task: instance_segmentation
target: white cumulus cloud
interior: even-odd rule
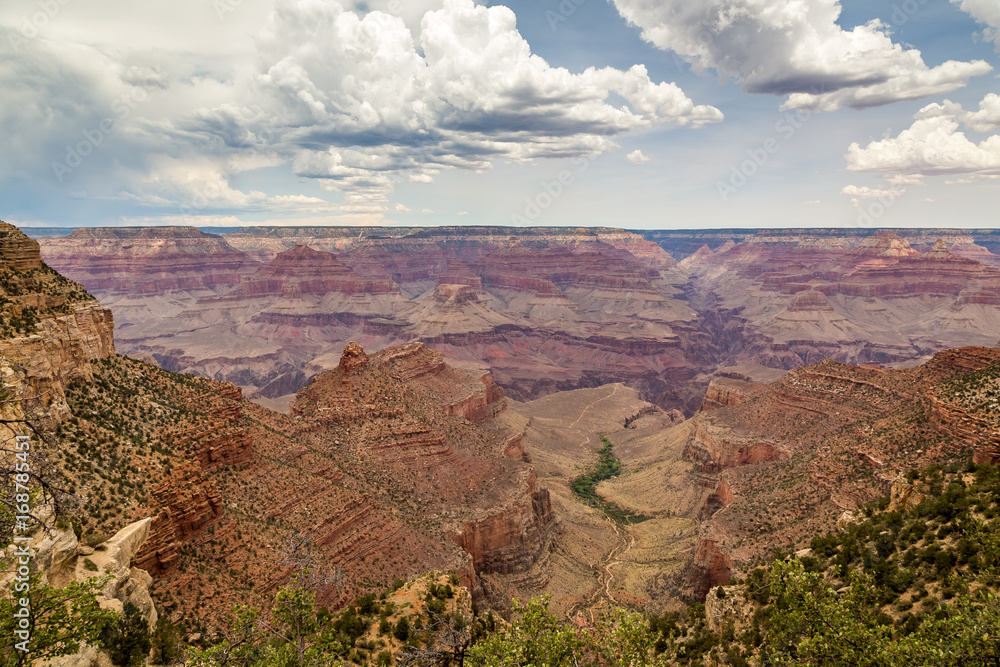
[[[926,106],[916,114],[914,123],[896,136],[873,142],[862,148],[858,142],[851,145],[846,156],[848,169],[853,171],[879,173],[900,180],[940,175],[962,175],[969,179],[993,178],[1000,174],[1000,135],[994,134],[979,142],[969,139],[960,128],[963,122],[967,129],[978,131],[1000,128],[993,114],[996,95],[989,95],[980,105],[980,111],[970,113],[963,110],[961,106],[950,101]]]
[[[740,79],[746,92],[788,96],[785,107],[828,112],[842,107],[865,108],[949,92],[965,85],[969,78],[990,72],[991,66],[982,61],[967,62],[949,61],[930,69],[917,49],[906,49],[892,41],[888,27],[877,19],[845,31],[837,22],[842,8],[837,0],[614,0],[621,15],[641,29],[643,38],[662,49],[673,51],[692,64],[696,71],[714,70],[723,76]],[[967,3],[996,4],[994,0],[963,0]]]
[[[697,127],[724,119],[718,108],[695,104],[676,84],[652,80],[642,64],[626,69],[590,68],[578,73],[552,66],[530,50],[510,9],[467,0],[368,1],[249,0],[228,11],[219,35],[263,15],[253,38],[233,39],[232,53],[220,54],[228,40],[207,40],[204,53],[186,40],[165,36],[160,46],[142,50],[139,37],[108,48],[114,27],[85,24],[99,37],[87,42],[72,29],[73,5],[67,7],[60,40],[33,39],[13,46],[17,28],[4,27],[4,10],[0,10],[0,122],[0,176],[51,179],[50,165],[95,130],[106,116],[116,117],[122,96],[141,96],[100,140],[82,166],[67,175],[65,187],[148,206],[219,213],[244,210],[278,214],[375,214],[391,210],[388,198],[397,182],[429,183],[444,169],[489,170],[498,159],[513,162],[596,155],[616,147],[615,137],[656,125]],[[277,197],[235,186],[233,177],[263,167],[282,167],[344,197],[341,205],[298,193]],[[143,30],[131,12],[115,24],[120,30]],[[166,16],[164,30],[181,30]],[[195,0],[182,0],[185,11]]]
[[[956,4],[979,22],[987,26],[983,33],[985,38],[995,42],[998,52],[1000,52],[1000,4],[995,0],[950,0],[952,4]]]
[[[278,0],[259,44],[260,65],[252,95],[236,106],[217,109],[210,115],[178,120],[185,130],[222,143],[236,126],[239,135],[268,136],[271,148],[291,157],[295,175],[319,179],[330,189],[371,191],[385,197],[397,177],[428,184],[442,168],[488,169],[496,159],[519,161],[598,154],[613,147],[615,135],[656,124],[699,126],[723,120],[721,112],[711,106],[695,105],[674,83],[654,83],[640,64],[628,70],[590,68],[579,74],[553,67],[535,54],[517,30],[515,14],[504,6],[486,8],[468,0],[444,0],[442,8],[423,15],[418,42],[402,18],[378,11],[359,16],[337,4],[295,0]],[[613,93],[627,101],[627,106],[614,106],[607,100]]]
[[[626,158],[630,163],[638,165],[647,163],[652,159],[644,155],[640,149],[637,149],[627,154]]]

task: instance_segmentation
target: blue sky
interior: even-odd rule
[[[994,227],[1000,196],[1000,4],[993,0],[910,0],[903,2],[736,0],[613,0],[520,1],[402,0],[231,0],[125,3],[118,0],[7,0],[0,13],[0,217],[16,224],[55,226],[145,224],[484,224],[601,225],[637,228],[840,226]]]

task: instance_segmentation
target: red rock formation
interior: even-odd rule
[[[167,440],[180,451],[185,452],[187,457],[197,461],[203,469],[246,463],[253,459],[253,445],[251,437],[239,424],[242,417],[242,390],[231,383],[219,383],[210,403],[203,403],[198,406],[199,410],[211,417],[208,421],[187,429],[170,433]]]
[[[974,454],[978,462],[993,462],[1000,447],[1000,423],[989,410],[974,414],[950,398],[948,381],[1000,363],[1000,348],[971,348],[944,351],[922,366],[906,370],[854,367],[829,361],[791,371],[781,379],[729,405],[700,413],[682,427],[690,434],[682,456],[697,465],[690,482],[693,486],[711,490],[700,509],[701,534],[706,536],[688,570],[686,583],[701,593],[720,581],[729,569],[743,573],[779,546],[800,545],[818,532],[832,528],[843,511],[889,494],[897,474],[932,463],[943,464]]]
[[[191,464],[176,468],[170,478],[153,489],[153,495],[158,505],[163,508],[154,518],[149,539],[135,558],[136,566],[146,570],[155,576],[167,571],[177,563],[181,544],[198,537],[205,529],[218,521],[223,513],[221,496],[214,482],[207,478],[199,466]]]
[[[718,543],[714,540],[705,538],[700,541],[688,569],[687,585],[692,592],[692,598],[703,600],[710,589],[715,586],[728,584],[731,580],[731,573],[732,563],[730,558],[719,549]]]
[[[758,387],[751,383],[740,379],[721,376],[712,379],[706,391],[700,410],[702,412],[707,412],[716,409],[739,404],[748,398]]]
[[[351,373],[358,369],[363,368],[368,362],[368,356],[360,345],[353,341],[343,350],[338,368],[343,372],[344,379],[346,382],[346,377]]]
[[[16,271],[24,271],[42,268],[38,243],[25,235],[17,228],[4,222],[0,221],[0,265]]]
[[[323,296],[331,292],[337,292],[349,295],[360,294],[387,294],[398,292],[398,288],[392,281],[367,278],[355,272],[329,252],[321,252],[304,245],[298,245],[291,249],[278,254],[275,259],[259,269],[228,295],[229,299],[268,296],[283,296],[300,299],[303,295]]]
[[[547,489],[537,489],[534,472],[520,461],[524,454],[521,434],[496,426],[492,420],[507,406],[504,394],[487,373],[457,369],[445,363],[440,353],[418,342],[368,355],[366,364],[356,367],[346,364],[319,376],[300,392],[292,411],[301,421],[300,428],[314,438],[333,443],[354,474],[378,484],[381,489],[439,507],[438,512],[455,518],[442,527],[449,539],[470,555],[475,573],[506,574],[527,571],[548,546],[555,521]],[[355,360],[365,353],[356,345],[344,357]]]
[[[535,474],[531,470],[522,472],[521,487],[508,503],[491,509],[483,515],[479,515],[463,522],[451,538],[470,555],[477,573],[494,574],[507,574],[525,572],[535,563],[549,544],[550,534],[555,523],[548,489],[537,489]]]
[[[69,410],[65,398],[65,389],[73,380],[89,380],[92,376],[92,362],[115,354],[112,315],[79,286],[52,272],[41,261],[38,244],[10,225],[0,222],[0,300],[4,304],[3,320],[5,328],[12,314],[23,315],[32,308],[35,315],[34,330],[0,338],[0,355],[9,361],[23,366],[26,373],[26,398],[32,398],[35,405],[45,410],[47,415],[57,421],[68,416]]]
[[[149,297],[174,292],[206,293],[231,288],[239,284],[242,278],[256,267],[257,263],[227,244],[221,237],[188,227],[81,228],[66,237],[44,238],[42,250],[47,263],[60,272],[77,280],[103,300],[110,302],[116,295],[145,296]]]

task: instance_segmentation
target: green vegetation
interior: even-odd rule
[[[145,665],[145,659],[152,646],[147,621],[132,603],[126,602],[123,609],[123,614],[106,625],[100,634],[99,641],[114,665],[125,667],[140,667]]]
[[[14,594],[20,596],[27,595],[30,599],[27,619],[30,635],[27,652],[20,651],[16,645],[22,640],[14,632],[22,627],[14,613],[22,607],[14,607],[11,599],[0,599],[0,667],[26,666],[38,660],[77,653],[82,642],[97,644],[105,628],[120,619],[114,612],[101,609],[96,599],[97,594],[108,581],[93,578],[85,582],[74,582],[63,588],[54,588],[43,584],[36,575],[31,575],[28,582],[30,593]]]
[[[605,445],[598,451],[599,459],[598,466],[592,471],[574,478],[571,483],[572,491],[588,504],[602,511],[610,518],[617,523],[639,523],[652,518],[647,516],[633,513],[611,502],[605,500],[598,495],[596,490],[600,482],[613,478],[621,474],[621,461],[613,454],[613,443],[605,437],[601,436],[601,442]]]
[[[444,601],[455,599],[456,593],[451,584],[437,583],[437,575],[430,574],[420,579],[426,586],[423,608],[397,609],[395,602],[387,600],[393,591],[385,590],[379,597],[371,594],[358,597],[354,603],[335,615],[315,607],[315,594],[294,581],[291,586],[281,588],[275,598],[269,619],[256,608],[246,607],[237,608],[226,640],[201,650],[195,650],[187,664],[196,667],[220,667],[224,664],[269,667],[346,667],[352,665],[461,665],[470,647],[497,627],[492,615],[479,619],[468,619]],[[369,631],[377,622],[379,631],[374,635]]]
[[[0,338],[10,338],[35,334],[39,320],[70,313],[74,303],[93,300],[82,286],[67,279],[44,264],[38,269],[16,271],[7,266],[0,268]],[[29,297],[31,302],[24,303]]]
[[[757,569],[737,591],[755,609],[752,622],[734,643],[759,656],[762,664],[854,665],[933,664],[937,665],[1000,664],[1000,596],[1000,525],[997,520],[1000,497],[1000,470],[992,466],[955,465],[946,470],[936,466],[910,473],[909,478],[927,497],[910,511],[888,511],[888,498],[863,509],[869,518],[838,533],[812,539],[811,553],[799,559],[779,560],[768,568]]]
[[[942,388],[942,395],[972,412],[990,411],[996,414],[1000,414],[1000,362],[983,369],[959,377],[944,384]]]

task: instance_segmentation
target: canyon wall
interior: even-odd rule
[[[70,414],[64,392],[71,381],[89,379],[92,375],[91,362],[115,354],[112,313],[87,294],[82,287],[67,280],[44,265],[41,259],[39,245],[13,226],[0,222],[0,300],[5,308],[3,314],[5,335],[0,338],[0,356],[24,367],[26,372],[27,396],[33,399],[30,403],[55,420],[61,420]]]
[[[373,349],[420,340],[440,350],[452,361],[484,366],[512,399],[529,400],[558,391],[624,381],[658,405],[691,415],[702,406],[706,388],[717,373],[762,380],[759,368],[788,369],[829,358],[855,364],[902,364],[949,347],[996,344],[1000,327],[1000,255],[1000,235],[987,230],[730,230],[638,232],[611,229],[477,228],[248,228],[218,236],[187,228],[80,229],[68,236],[42,239],[46,260],[93,290],[115,313],[120,351],[174,370],[234,382],[262,404],[283,409],[311,376],[336,367],[338,350],[352,340]]]

